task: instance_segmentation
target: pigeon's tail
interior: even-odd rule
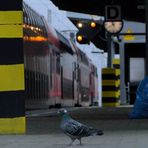
[[[90,128],[90,133],[92,134],[89,134],[94,136],[95,135],[100,135],[100,136],[104,134],[102,130],[98,130],[93,128]]]
[[[102,130],[98,130],[96,134],[96,135],[100,135],[100,136],[104,134]]]

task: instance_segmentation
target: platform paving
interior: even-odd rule
[[[27,131],[25,135],[0,135],[0,148],[18,148],[16,147],[23,148],[64,148],[68,147],[73,148],[148,148],[148,119],[142,119],[138,120],[134,119],[128,119],[128,114],[132,108],[115,108],[117,109],[111,108],[107,109],[89,108],[76,108],[74,109],[68,109],[72,117],[77,120],[88,125],[90,125],[103,130],[105,135],[101,136],[96,136],[84,138],[82,140],[83,146],[80,146],[78,141],[75,141],[72,146],[68,146],[70,139],[65,135],[61,131],[59,127],[60,122],[60,118],[54,115],[57,109],[39,111],[30,111],[26,112],[27,120]]]

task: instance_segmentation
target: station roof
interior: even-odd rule
[[[59,7],[59,9],[69,11],[84,13],[101,16],[105,16],[105,6],[108,5],[119,5],[121,6],[122,16],[123,19],[131,21],[145,22],[144,3],[145,0],[100,0],[102,1],[94,0],[90,0],[92,1],[86,0],[51,0],[55,5]]]

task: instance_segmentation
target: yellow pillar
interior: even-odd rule
[[[103,107],[107,106],[110,107],[114,107],[119,106],[120,100],[119,102],[120,94],[120,78],[119,80],[120,75],[120,71],[116,70],[118,69],[112,68],[103,68],[102,71],[102,103]]]
[[[24,70],[23,49],[23,17],[22,4],[22,0],[3,0],[0,3],[0,56],[0,134],[20,134],[25,133],[26,129],[25,116],[25,99],[24,74]]]

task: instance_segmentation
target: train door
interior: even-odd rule
[[[49,82],[48,80],[49,84],[48,97],[50,98],[49,101],[49,107],[53,107],[55,105],[54,94],[54,60],[53,56],[54,58],[52,51],[53,50],[50,51],[49,58],[49,72],[48,70],[49,74]],[[51,47],[50,47],[50,49],[53,49]]]
[[[60,107],[61,105],[61,84],[60,86],[61,82],[61,68],[60,64],[61,66],[60,61],[60,53],[56,52],[56,58],[55,56],[56,60],[56,62],[55,60],[56,64],[55,79],[55,93],[56,97],[55,95],[56,99],[56,107]]]
[[[60,87],[61,81],[61,75],[60,60],[60,54],[57,52],[55,51],[57,50],[56,47],[52,47],[52,52],[50,54],[50,77],[49,75],[50,79],[50,106],[54,106],[54,104],[57,108],[58,107],[60,106],[61,92],[61,85]]]
[[[78,106],[79,102],[78,104],[79,101],[79,97],[78,88],[78,69],[79,67],[77,63],[75,61],[73,64],[73,98],[75,102],[75,106]]]

